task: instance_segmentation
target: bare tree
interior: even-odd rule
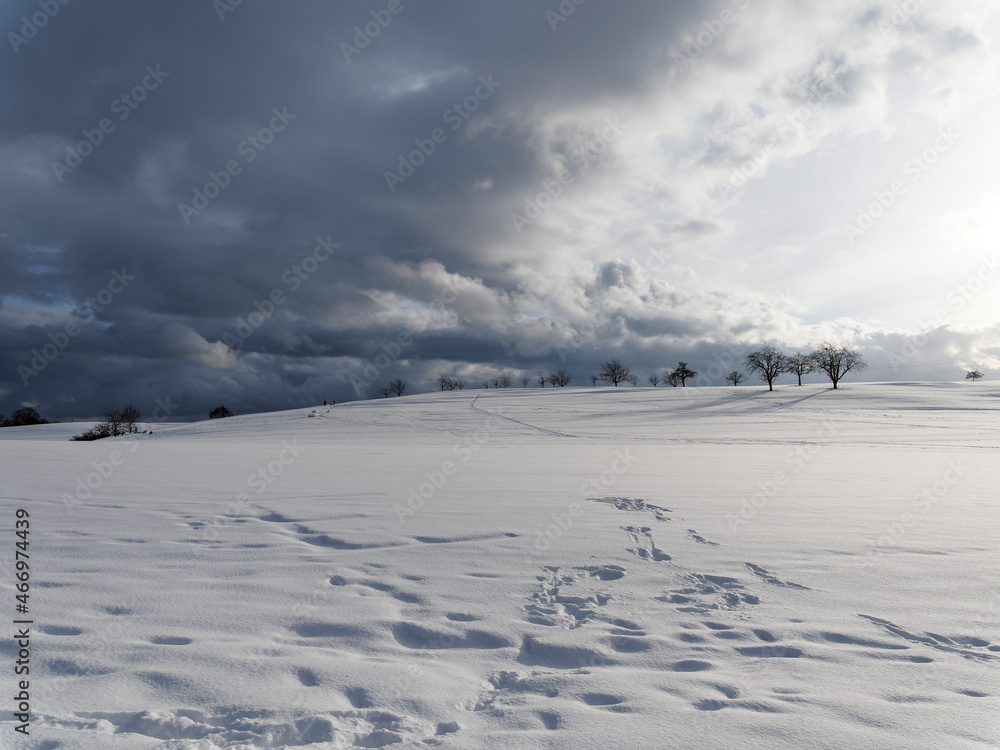
[[[483,382],[482,380],[482,385],[485,389],[489,389],[489,382],[488,380],[484,380]]]
[[[546,383],[548,380],[548,375],[542,374],[537,377],[540,387],[544,388]]]
[[[131,434],[138,433],[138,423],[141,417],[141,413],[134,405],[128,404],[122,409],[121,414],[122,426],[123,434]]]
[[[391,386],[387,383],[386,385],[380,386],[377,391],[378,394],[386,398],[387,398],[393,393]]]
[[[725,377],[726,382],[730,383],[734,386],[738,386],[740,382],[744,381],[746,376],[741,372],[737,371],[733,371]]]
[[[12,426],[26,426],[44,424],[48,424],[48,420],[42,417],[34,407],[23,407],[14,411],[9,418],[3,420],[3,426],[7,427]]]
[[[810,355],[816,369],[822,371],[831,379],[834,390],[838,387],[839,381],[849,372],[853,371],[858,372],[868,367],[860,353],[843,345],[839,346],[825,342]]]
[[[107,431],[110,436],[118,436],[123,434],[123,422],[121,410],[113,408],[107,408],[103,415],[105,421],[103,424],[107,426]]]
[[[797,375],[798,381],[798,385],[802,386],[802,375],[808,374],[816,370],[815,364],[809,356],[799,353],[786,357],[786,372]]]
[[[512,379],[509,375],[505,374],[500,377],[500,384],[502,388],[507,388],[511,387],[512,383]]]
[[[669,369],[665,371],[664,380],[663,382],[670,385],[672,387],[677,387],[681,382],[680,378],[674,370]]]
[[[406,382],[401,379],[397,378],[389,384],[390,392],[399,397],[403,396],[408,386]]]
[[[548,381],[555,387],[564,387],[571,382],[571,377],[563,367],[549,376]]]
[[[657,387],[661,381],[661,379],[658,373],[653,373],[648,376],[647,380],[653,387]]]
[[[491,379],[492,384],[495,389],[498,389],[500,386],[500,376],[496,376]]]
[[[968,372],[965,379],[971,379],[974,383],[978,379],[984,378],[984,374],[980,371],[975,369]]]
[[[768,383],[769,390],[773,391],[773,381],[787,369],[787,357],[775,347],[769,344],[764,346],[759,350],[751,353],[747,356],[744,365],[752,372],[756,372],[760,378]]]
[[[630,368],[616,359],[603,363],[601,371],[597,374],[602,381],[611,383],[616,387],[623,382],[627,382],[631,374]]]
[[[435,381],[442,391],[446,390],[451,391],[458,389],[461,390],[465,388],[465,382],[457,378],[441,376]]]
[[[635,373],[631,373],[627,378],[627,382],[634,386],[638,386],[639,381],[639,377]]]
[[[524,376],[521,378],[522,386],[526,389],[528,385],[531,381],[531,378],[528,376]]]
[[[697,372],[690,370],[685,362],[679,362],[677,368],[673,371],[674,375],[678,378],[682,387],[686,387],[686,380],[695,378],[697,376]]]
[[[593,386],[597,386],[596,385],[599,380],[599,376],[595,374],[590,374],[588,377]]]

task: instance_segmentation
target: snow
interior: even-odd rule
[[[568,388],[436,393],[178,425],[151,425],[154,434],[84,443],[68,442],[68,425],[0,429],[4,517],[12,530],[15,507],[31,513],[31,737],[16,735],[8,712],[0,724],[0,746],[52,750],[393,747],[494,748],[991,748],[1000,745],[1000,607],[997,494],[1000,483],[1000,385],[959,383],[844,384],[836,391],[821,385],[729,388]],[[13,613],[13,536],[2,559],[4,593]],[[15,645],[0,640],[10,705]]]

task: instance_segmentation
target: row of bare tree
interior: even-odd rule
[[[752,373],[756,373],[773,391],[773,382],[784,373],[797,375],[798,385],[802,386],[802,375],[821,371],[828,376],[835,390],[840,380],[849,372],[858,372],[868,367],[860,353],[845,346],[823,343],[819,348],[808,354],[796,353],[788,356],[772,345],[767,345],[747,356],[743,365]],[[734,371],[726,377],[727,382],[737,385],[745,379],[744,373]]]
[[[773,389],[773,383],[782,374],[789,373],[797,376],[799,386],[803,375],[818,371],[824,372],[830,379],[835,389],[848,372],[863,370],[867,366],[861,354],[847,347],[825,343],[809,354],[796,353],[788,356],[772,345],[766,345],[746,357],[744,365],[751,373],[755,373]],[[624,383],[639,385],[639,375],[626,364],[616,358],[603,363],[599,371],[588,376],[593,386],[600,382],[607,383],[616,387]],[[674,368],[667,368],[663,373],[655,372],[646,377],[646,382],[655,387],[663,385],[686,387],[686,381],[696,378],[699,374],[682,361]],[[550,374],[541,374],[536,377],[522,376],[520,382],[524,388],[536,380],[541,387],[550,384],[554,387],[565,387],[573,380],[564,368]],[[384,397],[404,395],[409,385],[401,379],[397,379],[379,388],[378,393]],[[467,383],[459,378],[442,375],[435,382],[441,391],[462,390]],[[503,374],[482,381],[483,388],[510,388],[514,381],[510,375]],[[727,382],[737,385],[746,379],[744,372],[734,371],[725,378]]]
[[[616,387],[622,383],[629,383],[636,387],[639,382],[639,376],[627,365],[616,359],[604,363],[600,371],[589,376],[590,381],[594,386],[599,382],[608,383]],[[647,377],[646,381],[655,388],[662,383],[674,387],[686,387],[686,380],[697,377],[697,373],[689,368],[685,362],[679,362],[677,368],[671,369],[666,369],[662,376],[656,371]]]

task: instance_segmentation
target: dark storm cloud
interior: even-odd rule
[[[140,4],[62,5],[34,35],[28,21],[41,7],[23,2],[6,5],[0,24],[11,36],[2,85],[5,92],[3,206],[2,275],[5,405],[30,401],[63,415],[87,416],[122,395],[148,401],[147,387],[168,391],[171,379],[180,384],[200,365],[203,380],[247,387],[244,406],[264,409],[296,401],[254,390],[252,372],[291,382],[281,367],[249,357],[305,358],[326,391],[346,392],[339,368],[325,368],[316,358],[366,358],[394,331],[375,317],[383,306],[361,291],[413,294],[412,282],[385,276],[376,258],[414,265],[433,257],[455,274],[479,277],[501,289],[511,282],[501,270],[478,267],[484,234],[497,229],[471,184],[487,173],[503,192],[519,196],[535,184],[521,133],[489,134],[487,147],[469,145],[462,130],[503,96],[528,108],[541,96],[566,102],[626,95],[642,81],[634,57],[690,10],[637,2],[624,11],[599,3],[566,6],[573,14],[545,17],[546,8],[534,3],[403,3],[282,5]],[[123,268],[136,279],[34,376],[14,373],[60,334],[84,300],[104,289],[111,271]],[[483,330],[475,335],[432,335],[411,350],[417,358],[488,362],[503,349]],[[440,127],[448,137],[412,176],[391,193],[383,175]],[[274,315],[230,352],[216,345],[276,289],[287,296]],[[339,252],[292,290],[285,274],[310,252],[318,236],[340,243]],[[415,292],[426,303],[435,299],[433,286]]]
[[[411,341],[374,374],[427,380],[444,370],[468,373],[565,365],[567,351],[590,369],[590,347],[617,347],[617,335],[697,337],[713,329],[712,319],[671,312],[680,298],[673,292],[650,293],[646,272],[634,265],[607,263],[595,268],[544,249],[552,228],[517,235],[508,217],[551,181],[552,163],[595,139],[591,125],[574,125],[575,111],[625,112],[671,76],[665,48],[733,2],[439,2],[399,0],[352,3],[243,3],[17,2],[0,10],[3,47],[0,207],[0,412],[30,403],[52,417],[89,417],[111,403],[129,399],[151,411],[154,398],[173,397],[181,414],[196,415],[224,400],[234,410],[262,410],[358,396],[375,383],[370,364],[404,334]],[[721,224],[711,217],[666,218],[669,245],[716,236]],[[604,156],[573,174],[579,189],[599,194]],[[135,277],[121,291],[106,292],[115,272]],[[851,69],[845,62],[836,76],[849,89]],[[550,112],[570,113],[557,124],[542,122]],[[564,269],[565,278],[553,277],[547,263]],[[650,299],[660,306],[637,313]],[[956,30],[952,46],[967,43]]]

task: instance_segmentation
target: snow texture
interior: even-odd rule
[[[1000,500],[1000,387],[989,384],[900,383],[766,388],[581,388],[439,393],[176,425],[148,425],[153,434],[79,444],[66,440],[85,424],[0,429],[3,516],[12,530],[15,507],[31,513],[32,727],[27,740],[0,721],[0,747],[52,750],[323,748],[947,748],[975,750],[1000,747]],[[4,591],[13,613],[13,535],[2,561]],[[0,643],[10,704],[15,646],[9,637]]]

